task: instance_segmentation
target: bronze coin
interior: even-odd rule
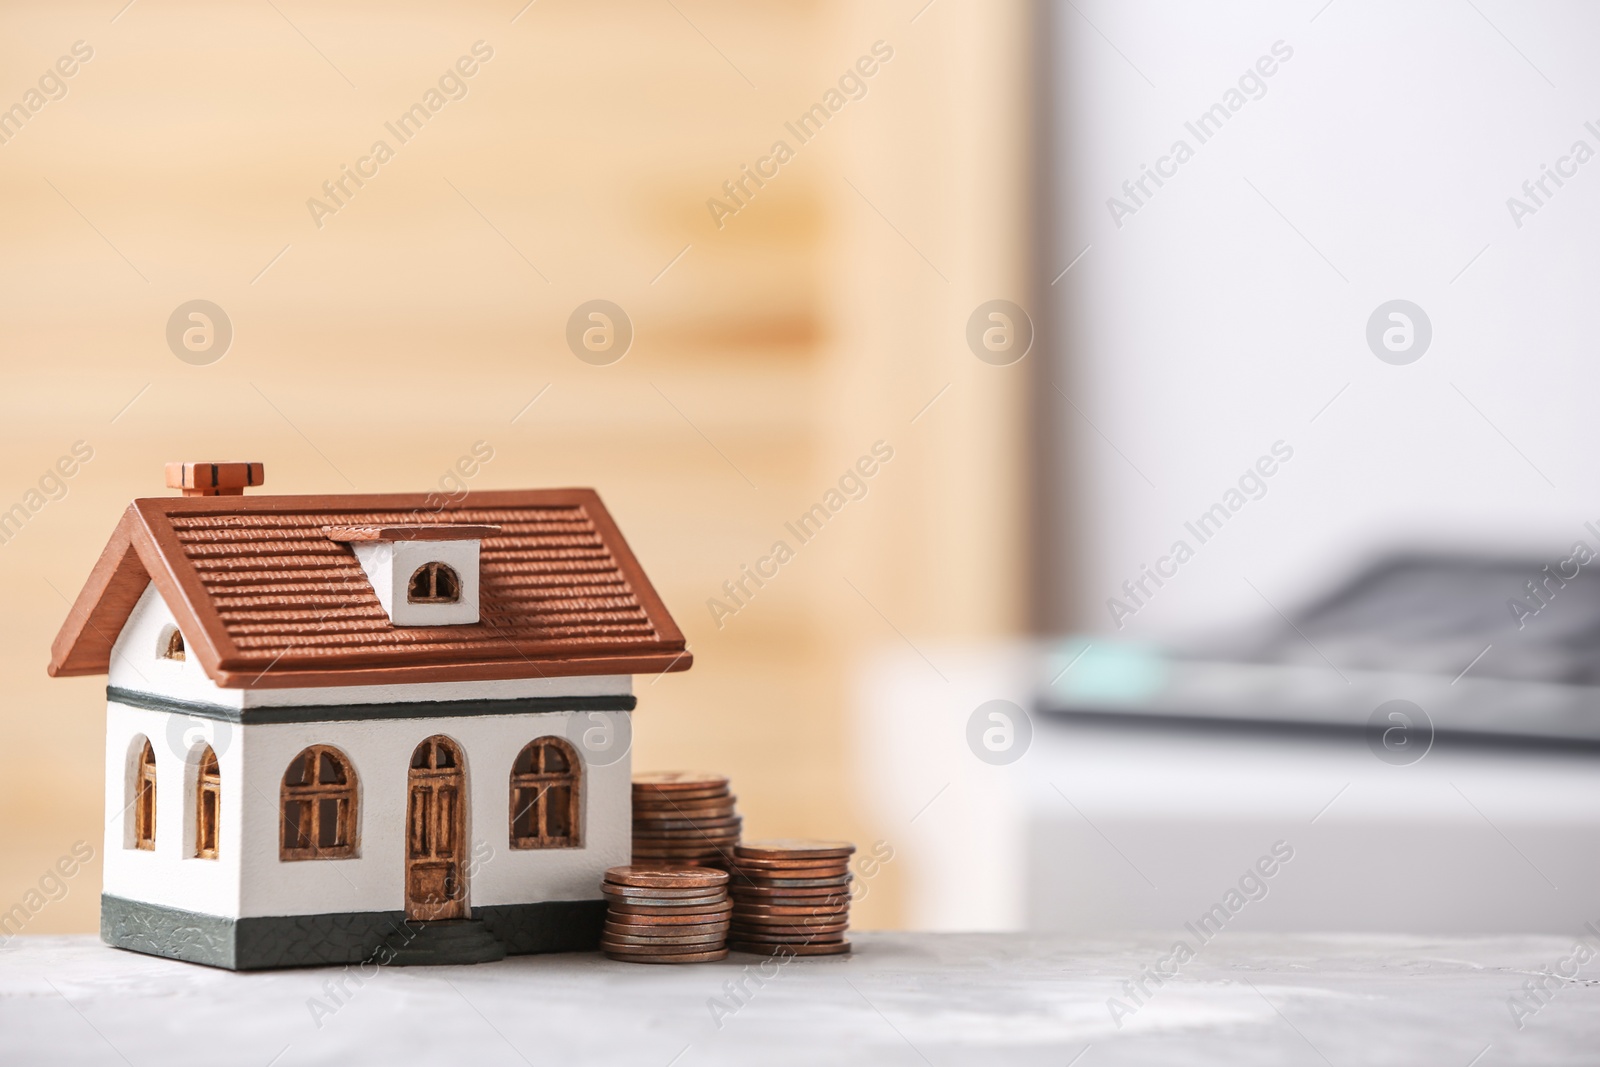
[[[732,925],[726,918],[713,923],[675,924],[670,923],[644,924],[623,923],[609,919],[604,926],[604,933],[625,936],[688,936],[700,934],[709,935],[725,935]]]
[[[740,912],[731,917],[734,923],[745,927],[796,930],[811,930],[834,926],[841,926],[848,923],[848,915],[804,916],[755,916]]]
[[[724,960],[728,957],[728,949],[724,947],[715,951],[674,955],[633,955],[606,950],[605,955],[612,960],[634,963],[652,963],[661,964],[710,962]]]
[[[612,916],[642,916],[677,917],[700,916],[708,919],[732,914],[733,909],[731,904],[725,900],[712,903],[688,906],[666,905],[636,905],[612,901],[608,902],[608,914]]]
[[[673,914],[711,914],[720,909],[728,907],[728,901],[721,899],[714,899],[687,901],[636,899],[623,901],[608,899],[608,908],[625,907],[629,910],[644,914],[668,915]]]
[[[843,934],[850,926],[850,920],[835,920],[828,923],[755,923],[745,920],[734,920],[731,929],[737,934],[792,934],[803,937],[807,934]],[[749,937],[739,937],[739,941],[749,941]],[[760,937],[755,937],[755,941],[760,941]]]
[[[685,947],[720,946],[726,941],[726,931],[699,932],[684,934],[677,933],[667,934],[650,933],[641,935],[625,933],[607,929],[602,936],[602,947],[630,949],[640,947],[650,948],[667,946],[677,951],[685,951]]]
[[[734,911],[741,920],[765,920],[788,921],[792,923],[806,923],[806,921],[831,921],[850,917],[850,909],[846,907],[757,907],[747,904],[739,904]]]
[[[687,913],[682,910],[704,908],[713,910],[730,906],[731,902],[726,896],[720,894],[691,898],[665,898],[617,897],[603,891],[608,907],[613,908],[619,907],[644,910],[647,914],[670,914],[675,911],[680,914]]]
[[[715,869],[723,869],[722,861],[715,852],[704,854],[692,854],[676,853],[666,857],[635,854],[634,858],[637,863],[650,863],[669,862],[677,864],[706,866]]]
[[[666,829],[653,826],[636,824],[633,829],[633,836],[636,841],[667,842],[690,841],[699,840],[720,842],[725,841],[736,842],[739,836],[740,823],[736,821],[725,826],[702,826],[696,825],[682,828]]]
[[[651,955],[678,954],[687,952],[702,951],[723,947],[724,939],[720,935],[716,937],[683,944],[672,944],[657,942],[631,942],[615,941],[603,936],[600,947],[606,951],[619,951],[631,954]]]
[[[834,944],[846,938],[844,929],[748,929],[743,926],[734,926],[733,933],[728,934],[728,939],[754,945]]]
[[[733,880],[731,884],[756,887],[775,888],[795,888],[840,887],[849,885],[853,876],[847,875],[823,878],[753,877],[742,874]]]
[[[842,942],[822,944],[767,944],[730,941],[728,946],[731,950],[769,956],[814,956],[848,954],[851,950],[851,943],[847,940]]]
[[[799,839],[769,839],[742,843],[737,851],[737,856],[758,859],[793,859],[804,855],[815,858],[826,857],[847,857],[857,850],[853,843],[837,841],[819,841]]]
[[[636,793],[632,798],[632,805],[635,810],[654,812],[680,810],[691,811],[719,808],[735,808],[738,797],[730,792],[701,797],[687,797],[677,794],[646,794]]]
[[[686,817],[697,816],[733,815],[738,811],[736,798],[730,796],[707,798],[671,798],[658,801],[635,798],[632,803],[632,811],[637,816],[667,817],[678,815]]]
[[[726,787],[729,782],[728,776],[703,772],[671,771],[635,773],[632,780],[635,789],[646,789],[662,791],[679,791]]]
[[[752,872],[747,868],[736,864],[730,866],[729,872],[732,876],[734,884],[765,885],[771,884],[775,881],[796,880],[838,880],[835,884],[843,885],[854,879],[848,872],[831,871],[826,873],[806,871],[792,872],[778,872],[772,871]]]
[[[648,928],[687,929],[702,927],[725,926],[731,919],[731,915],[724,914],[688,915],[617,914],[609,913],[605,920],[607,926]],[[833,922],[845,921],[835,918],[826,921]]]
[[[712,819],[703,819],[699,816],[683,817],[643,817],[635,811],[634,816],[634,833],[646,832],[653,833],[659,830],[725,830],[736,825],[741,825],[745,820],[738,816],[719,816]]]
[[[602,891],[615,896],[653,898],[665,899],[702,896],[723,891],[723,883],[719,880],[717,885],[667,886],[638,886],[617,884],[607,881],[601,883]]]
[[[830,861],[791,863],[787,861],[770,861],[760,862],[744,858],[738,858],[737,865],[741,871],[757,876],[792,877],[824,877],[848,874],[850,869],[847,863]]]
[[[602,893],[609,906],[634,906],[654,909],[663,908],[680,908],[704,906],[727,906],[730,902],[723,890],[707,891],[703,895],[692,897],[654,897],[622,896],[611,893],[608,887],[602,886]]]
[[[606,869],[604,882],[624,887],[695,888],[719,887],[727,883],[728,877],[727,873],[700,867],[666,866],[636,866],[630,865]]]
[[[749,885],[734,881],[730,881],[727,892],[736,898],[745,898],[753,900],[778,897],[789,897],[800,898],[801,904],[813,898],[831,898],[841,901],[849,899],[849,894],[836,886],[804,887],[778,887]]]

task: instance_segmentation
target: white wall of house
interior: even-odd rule
[[[604,869],[629,862],[631,851],[631,761],[627,752],[590,759],[584,733],[626,739],[630,725],[627,712],[568,712],[349,722],[242,725],[110,704],[107,718],[107,817],[103,890],[113,895],[208,914],[232,917],[404,909],[405,831],[410,756],[418,743],[437,733],[455,740],[465,758],[470,905],[513,904],[552,900],[597,899]],[[333,745],[346,755],[358,778],[358,855],[352,859],[279,860],[280,784],[292,758],[311,744]],[[564,737],[578,753],[582,768],[581,847],[568,849],[514,850],[510,847],[510,770],[524,745],[542,736]],[[221,774],[220,856],[214,860],[194,859],[195,766],[202,742],[214,747]],[[151,741],[157,760],[157,832],[154,852],[133,848],[131,803],[143,737]]]
[[[631,851],[631,725],[629,712],[552,712],[382,720],[243,725],[195,716],[135,708],[112,701],[107,713],[105,892],[135,900],[228,917],[404,909],[405,827],[410,756],[421,740],[438,733],[451,738],[463,750],[468,801],[469,905],[483,905],[597,898],[604,869],[629,862]],[[161,658],[174,617],[154,588],[148,586],[113,648],[109,685],[175,699],[233,708],[629,694],[632,677],[612,676],[258,691],[221,689],[212,682],[192,655],[180,662]],[[280,784],[291,759],[312,743],[334,745],[347,756],[359,779],[358,856],[348,859],[280,861]],[[527,742],[552,734],[570,741],[582,762],[582,846],[576,849],[516,850],[510,849],[510,766]],[[220,857],[215,860],[193,859],[195,767],[202,742],[213,745],[221,774]],[[133,849],[131,801],[140,737],[149,737],[156,755],[158,820],[155,852]]]
[[[229,786],[244,779],[242,748],[238,743],[238,727],[230,724],[111,704],[107,713],[106,782],[106,825],[104,845],[103,891],[113,895],[213,915],[239,915],[243,805],[239,789]],[[211,744],[217,755],[221,782],[218,859],[194,858],[195,780],[199,754],[203,744]],[[133,806],[138,760],[145,738],[151,743],[157,766],[155,850],[134,849]]]
[[[626,752],[606,766],[588,759],[582,737],[587,730],[606,730],[623,739],[629,727],[627,712],[578,712],[376,721],[244,726],[240,739],[244,750],[242,832],[246,842],[239,915],[280,915],[403,909],[408,772],[412,752],[425,738],[441,733],[456,742],[465,755],[468,853],[478,859],[469,875],[468,905],[513,904],[552,900],[598,899],[604,869],[629,862],[631,854],[631,760]],[[278,859],[280,782],[292,758],[310,744],[331,744],[347,755],[359,778],[359,856],[349,859],[282,862]],[[510,847],[510,770],[517,755],[528,742],[548,734],[569,739],[583,763],[581,848],[513,851]]]

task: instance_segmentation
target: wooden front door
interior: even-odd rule
[[[423,741],[413,752],[409,772],[406,865],[406,919],[424,921],[467,917],[467,876],[465,861],[464,771],[459,746],[440,734]]]

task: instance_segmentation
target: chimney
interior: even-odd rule
[[[242,495],[246,486],[261,486],[264,481],[263,464],[248,462],[170,462],[165,465],[166,483],[169,488],[180,489],[184,496],[223,496]]]

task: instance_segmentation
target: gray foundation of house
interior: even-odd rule
[[[335,965],[368,962],[381,963],[412,939],[403,912],[360,912],[230,919],[185,911],[103,894],[101,900],[101,937],[109,946],[233,970],[248,970]],[[512,954],[598,950],[606,911],[603,899],[473,907],[471,916]]]

